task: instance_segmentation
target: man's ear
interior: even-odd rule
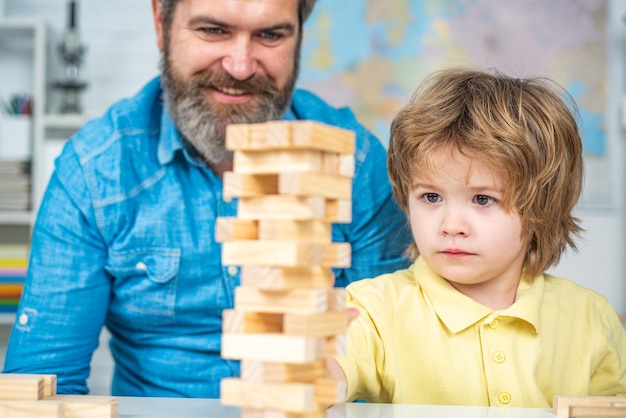
[[[152,7],[155,30],[157,38],[157,45],[159,50],[163,51],[164,47],[164,38],[163,23],[162,4],[160,0],[152,0]]]

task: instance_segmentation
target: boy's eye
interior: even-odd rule
[[[427,193],[423,196],[426,201],[430,203],[436,203],[440,201],[440,197],[438,194],[434,193]]]
[[[493,202],[495,200],[494,199],[488,196],[484,195],[476,195],[474,199],[477,204],[483,206],[487,205]]]

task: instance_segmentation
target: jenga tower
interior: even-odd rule
[[[221,383],[221,402],[226,405],[241,406],[243,418],[325,418],[327,405],[345,401],[345,386],[327,377],[325,358],[342,353],[345,348],[345,332],[348,324],[344,289],[335,289],[332,267],[350,267],[351,249],[348,243],[332,243],[331,224],[351,222],[351,201],[355,143],[353,132],[310,121],[277,122],[231,125],[227,129],[226,148],[235,152],[233,171],[224,174],[224,199],[238,198],[238,217],[217,219],[217,240],[222,243],[222,264],[241,266],[241,285],[235,289],[234,309],[223,312],[222,358],[241,360],[241,378],[223,379]]]

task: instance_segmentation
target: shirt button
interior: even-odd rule
[[[23,313],[18,317],[19,324],[24,325],[28,324],[29,320],[29,318],[27,314]]]
[[[236,276],[237,275],[239,270],[238,267],[234,266],[229,266],[227,270],[229,275],[232,277]]]
[[[493,358],[495,362],[500,364],[504,362],[505,362],[506,358],[505,354],[503,352],[499,351],[495,353],[494,354]]]
[[[495,319],[489,323],[488,326],[492,329],[494,329],[498,327],[500,321],[497,319]]]
[[[135,269],[141,271],[146,271],[147,269],[147,267],[145,263],[140,261],[136,263]]]
[[[503,393],[500,393],[498,398],[500,402],[501,403],[505,405],[509,404],[511,402],[512,398],[510,394],[506,392],[501,392]]]

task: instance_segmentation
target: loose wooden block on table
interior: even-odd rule
[[[617,402],[626,401],[626,398],[619,396],[567,396],[557,395],[553,397],[553,411],[555,415],[567,415],[571,406],[609,406]]]
[[[5,400],[38,400],[43,398],[44,394],[44,377],[36,374],[16,374],[2,373],[0,376],[0,399]]]
[[[626,406],[570,406],[569,411],[568,418],[585,418],[608,417],[617,417],[622,418],[626,417]]]
[[[59,401],[29,400],[0,400],[0,417],[5,418],[64,418],[64,406],[63,402]]]
[[[62,402],[64,406],[64,418],[115,418],[118,416],[119,406],[118,397],[84,395],[58,395],[44,399],[44,402],[53,401]]]

